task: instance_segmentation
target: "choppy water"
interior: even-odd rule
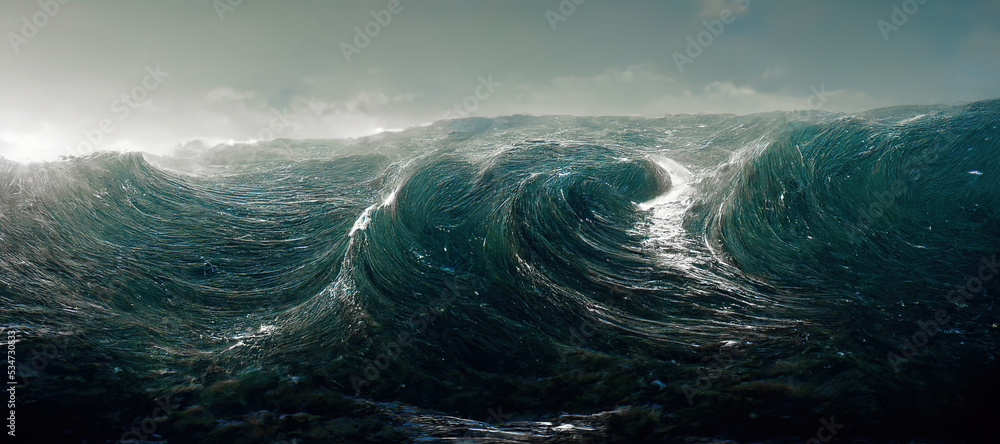
[[[658,442],[688,435],[797,442],[812,438],[822,418],[837,417],[839,438],[973,440],[997,412],[998,281],[987,266],[1000,244],[1000,101],[961,106],[897,107],[850,115],[817,112],[735,115],[682,115],[660,118],[512,117],[458,120],[355,140],[280,140],[253,146],[188,147],[169,157],[114,152],[29,166],[0,160],[0,321],[20,334],[19,430],[57,440],[117,439],[147,418],[158,418],[153,433],[132,430],[132,438],[233,442],[446,439],[456,442],[555,442],[588,439]],[[152,414],[156,397],[174,399],[173,414]],[[927,325],[942,309],[948,318],[937,331]],[[971,297],[948,295],[957,286]]]

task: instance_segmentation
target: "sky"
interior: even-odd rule
[[[196,139],[212,144],[286,138],[344,138],[416,126],[447,118],[519,114],[624,115],[658,116],[683,113],[746,113],[810,109],[852,112],[893,105],[959,103],[1000,97],[1000,0],[701,0],[679,1],[589,0],[392,0],[346,1],[292,0],[3,0],[0,13],[0,156],[19,161],[49,160],[101,150],[125,150],[164,153]]]

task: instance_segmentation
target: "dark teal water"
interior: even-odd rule
[[[1000,101],[957,106],[897,107],[850,115],[817,112],[648,118],[519,116],[451,121],[354,140],[279,140],[252,146],[187,147],[170,157],[115,152],[27,166],[0,159],[0,324],[18,333],[18,433],[57,442],[139,439],[181,442],[391,442],[452,437],[462,442],[663,441],[693,436],[764,442],[805,442],[833,415],[835,439],[977,441],[996,413],[1000,309],[994,255],[1000,246]]]

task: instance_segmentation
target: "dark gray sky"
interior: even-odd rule
[[[745,0],[637,1],[586,0],[414,1],[116,0],[5,0],[0,8],[0,29],[6,38],[0,56],[0,156],[18,160],[51,159],[60,154],[116,149],[163,152],[179,143],[197,139],[218,142],[264,139],[353,137],[464,115],[496,116],[508,114],[649,115],[810,109],[853,111],[900,104],[946,103],[1000,98],[1000,2],[993,0],[944,1],[940,0]]]

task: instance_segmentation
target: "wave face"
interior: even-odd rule
[[[710,433],[714,420],[736,436],[761,437],[779,428],[808,432],[824,411],[855,422],[851,433],[865,433],[928,415],[955,418],[984,394],[982,378],[959,383],[936,372],[973,377],[995,367],[996,285],[979,267],[1000,248],[1000,101],[958,106],[896,107],[852,115],[814,112],[645,118],[513,117],[459,120],[356,140],[278,141],[251,146],[187,147],[172,157],[105,153],[51,163],[23,165],[0,160],[0,323],[22,332],[25,355],[35,351],[34,362],[19,369],[49,390],[24,389],[31,409],[72,409],[62,397],[93,399],[72,382],[71,373],[103,386],[112,406],[91,415],[130,413],[143,393],[180,393],[189,405],[210,411],[207,431],[261,410],[330,412],[313,400],[291,407],[253,391],[308,387],[311,394],[327,391],[352,399],[396,402],[365,407],[405,423],[405,436],[459,436],[469,423],[429,419],[402,404],[487,422],[497,406],[526,420],[644,405],[649,434]],[[888,356],[942,308],[952,318],[902,370]],[[564,419],[578,437],[614,435],[614,420]],[[980,298],[949,304],[944,295],[977,274]],[[966,399],[966,406],[931,404],[914,383]],[[178,425],[181,412],[165,420],[160,432],[179,439],[208,439]],[[130,424],[104,419],[101,428],[76,431],[86,437],[127,430]],[[523,438],[552,435],[551,423],[522,423]],[[880,403],[889,399],[913,404],[892,412]],[[707,402],[692,403],[691,386]],[[80,425],[94,419],[78,411]]]

